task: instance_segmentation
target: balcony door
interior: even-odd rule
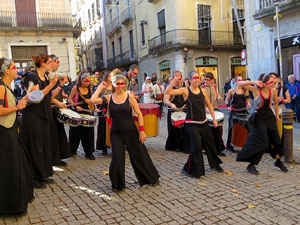
[[[35,0],[15,0],[16,14],[16,18],[17,26],[24,27],[35,27],[37,26],[37,22],[36,9]]]
[[[199,44],[210,44],[212,43],[211,32],[211,19],[212,21],[211,14],[211,6],[207,5],[198,4],[197,7],[197,14],[198,26]]]

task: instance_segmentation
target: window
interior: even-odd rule
[[[110,9],[109,12],[110,25],[111,31],[112,29],[112,9]]]
[[[100,14],[100,0],[96,0],[96,7],[97,15],[99,18]]]
[[[130,57],[133,58],[134,58],[134,46],[133,35],[133,31],[131,31],[133,30],[129,31],[129,35],[130,45]]]
[[[211,19],[212,21],[211,14],[211,6],[207,5],[198,4],[197,7],[198,28],[199,32],[199,43],[206,44],[211,44]]]
[[[122,38],[121,37],[117,40],[119,40],[119,46],[120,54],[121,56],[123,52],[122,51]]]
[[[95,4],[93,2],[92,7],[92,22],[95,18]]]
[[[115,46],[113,41],[112,44],[112,57],[115,58]]]
[[[120,23],[120,7],[119,2],[116,3],[117,7],[116,5],[117,11],[117,19],[119,25]]]
[[[91,16],[90,9],[88,9],[88,19],[90,25],[91,23]]]
[[[232,9],[233,26],[233,36],[234,44],[240,44],[242,43],[240,34],[237,21],[235,14],[234,9]],[[244,14],[244,10],[238,9],[237,8],[238,14],[238,15],[241,27],[243,28],[244,27],[245,19]],[[242,29],[242,34],[244,37],[244,29]]]
[[[161,39],[161,44],[165,44],[166,42],[166,33],[165,35],[166,31],[165,18],[165,10],[160,11],[157,15],[158,21],[158,28],[160,33]]]
[[[145,23],[141,23],[140,26],[141,24],[141,31],[142,45],[143,47],[145,44],[145,34],[144,27]]]

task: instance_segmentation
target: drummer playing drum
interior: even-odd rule
[[[206,115],[205,109],[205,105],[207,106],[213,119],[213,124],[215,128],[218,125],[216,120],[214,110],[209,100],[209,98],[204,88],[200,88],[200,75],[195,71],[189,72],[189,78],[191,82],[191,86],[188,88],[183,87],[178,89],[173,89],[177,79],[173,79],[170,84],[166,90],[166,94],[176,96],[180,95],[184,97],[187,105],[187,113],[185,125],[186,127],[186,133],[188,137],[189,141],[188,146],[190,154],[186,163],[182,170],[182,173],[190,177],[200,178],[200,177],[205,175],[205,171],[203,158],[202,151],[202,146],[206,146],[206,152],[211,169],[219,172],[223,172],[223,169],[219,166],[223,162],[218,158],[215,145],[213,139],[214,139],[211,131],[208,125]]]

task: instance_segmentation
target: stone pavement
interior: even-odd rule
[[[127,154],[126,159],[126,190],[120,193],[112,193],[109,175],[104,175],[108,171],[111,155],[103,156],[97,150],[95,162],[84,158],[82,150],[79,151],[79,156],[69,159],[67,167],[55,168],[56,172],[53,178],[57,182],[42,190],[35,190],[36,199],[29,206],[27,216],[20,218],[10,218],[0,219],[0,224],[73,224],[159,224],[249,224],[300,224],[300,205],[299,201],[300,191],[299,165],[289,164],[289,172],[285,174],[273,166],[273,162],[269,155],[265,154],[258,168],[261,174],[257,176],[249,174],[246,170],[247,163],[239,163],[235,161],[236,153],[227,152],[227,157],[222,157],[224,169],[229,171],[233,174],[221,174],[210,170],[205,156],[206,176],[200,179],[189,178],[179,173],[187,158],[187,154],[172,152],[165,152],[164,147],[167,133],[166,128],[166,116],[163,116],[160,125],[159,137],[148,138],[146,145],[161,176],[160,185],[155,187],[147,187],[139,188]],[[226,124],[224,130],[226,135]]]

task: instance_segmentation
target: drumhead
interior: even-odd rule
[[[70,109],[59,109],[59,110],[61,113],[66,115],[72,118],[76,118],[80,119],[81,118],[80,114],[79,114],[76,112]]]
[[[38,90],[34,91],[33,91],[28,94],[28,100],[31,102],[38,103],[42,101],[44,97],[44,95],[42,91]]]
[[[175,112],[171,113],[171,118],[173,121],[184,120],[186,119],[186,113],[184,112]]]
[[[219,121],[223,119],[224,119],[224,114],[222,112],[216,111],[215,112],[215,117],[217,121]],[[207,113],[206,116],[207,120],[212,121],[213,120],[211,114]]]
[[[96,119],[96,117],[86,114],[80,114],[81,117],[84,118],[91,120]]]

